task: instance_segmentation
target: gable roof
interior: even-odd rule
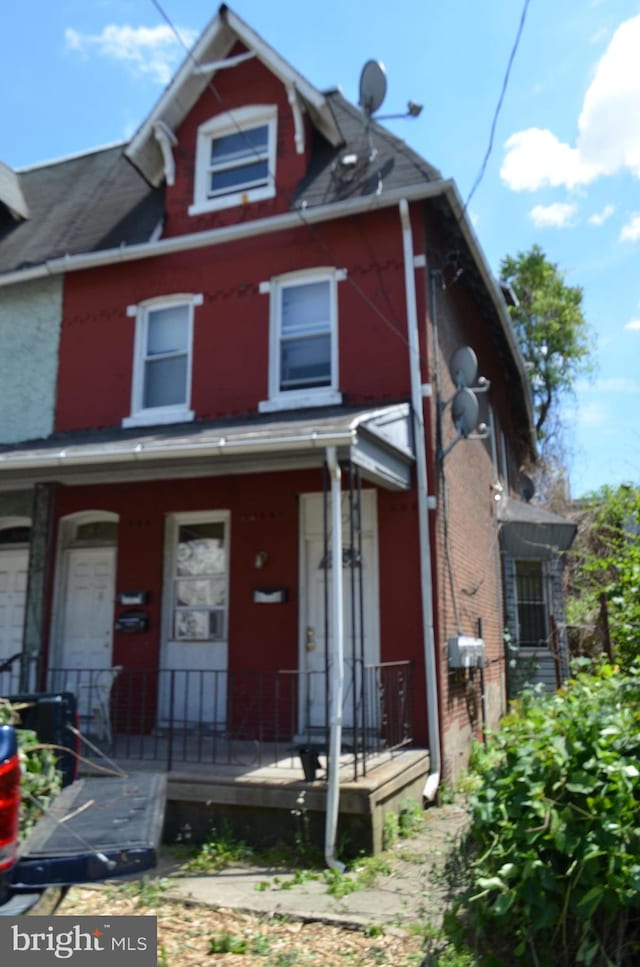
[[[152,184],[160,185],[164,172],[162,154],[154,133],[154,126],[161,123],[174,132],[188,114],[218,70],[223,69],[220,64],[239,42],[262,62],[285,86],[293,96],[297,96],[309,113],[315,126],[332,145],[339,145],[341,133],[334,119],[326,97],[313,86],[224,3],[188,53],[171,81],[126,148],[126,154]]]

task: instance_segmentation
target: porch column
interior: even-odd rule
[[[342,717],[344,674],[342,548],[341,471],[335,447],[328,447],[327,452],[327,461],[331,482],[332,566],[332,603],[330,619],[329,680],[329,705],[330,721],[325,839],[325,859],[329,867],[343,869],[342,865],[335,856],[339,803],[339,778],[342,737]]]
[[[45,596],[50,563],[52,558],[53,513],[57,483],[39,483],[34,486],[33,493],[31,538],[30,543],[23,634],[22,660],[20,674],[20,691],[28,691],[35,683],[30,678],[31,663],[43,657],[45,639]]]

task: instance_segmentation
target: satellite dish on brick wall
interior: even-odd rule
[[[533,480],[526,473],[521,473],[519,480],[519,491],[522,498],[525,502],[529,503],[535,494],[535,486]]]
[[[479,418],[479,404],[476,396],[470,389],[465,387],[458,390],[452,400],[452,419],[457,431],[466,439],[473,431],[477,427]]]
[[[380,61],[368,60],[361,71],[359,90],[359,104],[368,119],[380,108],[386,95],[387,85],[386,74],[384,66]]]
[[[453,382],[457,389],[459,389],[471,386],[476,381],[478,365],[477,357],[473,349],[468,346],[461,346],[452,355],[449,364],[449,371]]]

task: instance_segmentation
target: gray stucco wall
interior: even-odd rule
[[[62,276],[28,282],[0,288],[0,443],[11,443],[48,436],[53,428],[62,302]]]

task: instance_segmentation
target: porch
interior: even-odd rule
[[[311,841],[322,844],[326,796],[328,699],[326,674],[293,670],[263,671],[216,671],[197,669],[111,669],[49,668],[39,680],[46,691],[70,691],[76,693],[80,720],[82,771],[113,767],[127,772],[150,770],[167,772],[168,803],[165,839],[169,842],[186,838],[203,842],[213,829],[231,829],[235,835],[258,846],[299,840],[301,826]],[[412,666],[408,660],[364,666],[351,663],[345,670],[338,835],[348,853],[381,849],[384,812],[398,810],[407,796],[419,800],[428,770],[428,753],[412,748]],[[318,718],[318,706],[317,695],[325,695],[324,714]]]

